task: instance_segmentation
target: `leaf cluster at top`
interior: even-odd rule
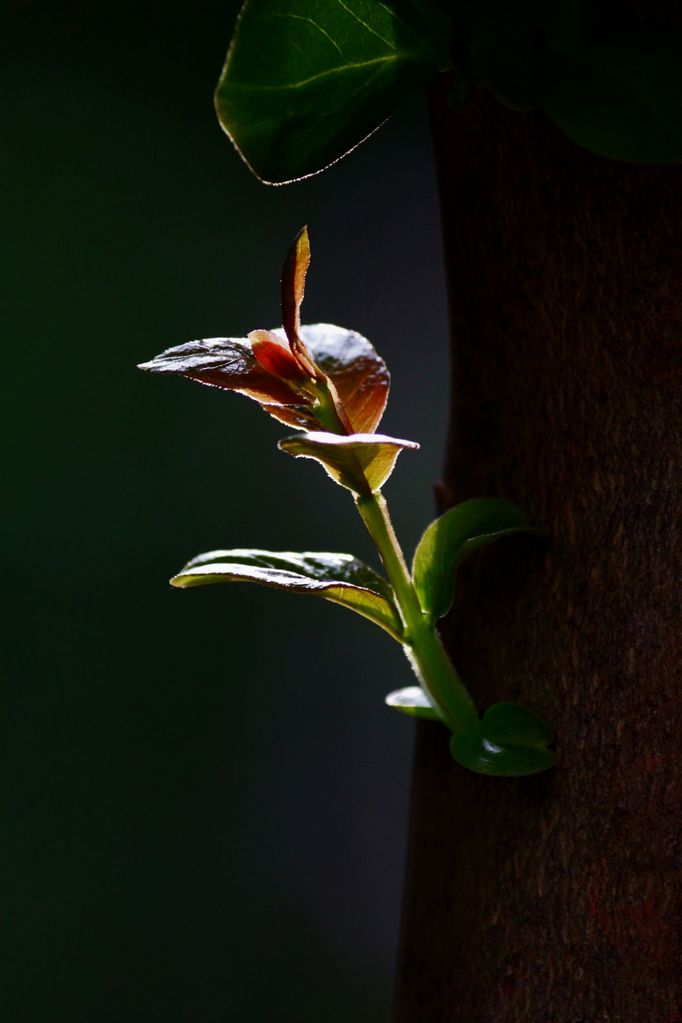
[[[280,184],[312,175],[351,151],[380,125],[410,93],[428,83],[439,71],[454,69],[458,81],[452,96],[463,100],[477,85],[490,89],[502,103],[519,110],[540,108],[574,141],[604,155],[633,162],[662,163],[682,160],[682,32],[652,28],[620,28],[604,33],[587,0],[371,0],[245,0],[214,97],[220,123],[255,174],[266,183]]]

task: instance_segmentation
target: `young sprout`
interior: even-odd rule
[[[180,588],[223,582],[248,581],[294,592],[315,594],[354,610],[376,624],[402,645],[420,683],[388,694],[386,704],[404,713],[439,722],[449,728],[451,756],[460,764],[479,773],[508,776],[530,775],[554,766],[551,730],[537,715],[512,703],[495,704],[480,717],[440,640],[436,624],[451,608],[457,567],[472,553],[496,540],[518,533],[536,532],[518,507],[503,499],[472,499],[456,506],[430,524],[419,542],[409,571],[380,489],[392,473],[401,450],[419,448],[417,443],[376,433],[388,398],[390,379],[387,367],[368,340],[356,332],[328,324],[300,325],[300,311],[310,259],[309,234],[304,226],[295,239],[284,261],[281,285],[282,327],[274,330],[255,329],[245,338],[218,338],[194,341],[168,350],[139,367],[150,372],[178,374],[207,385],[238,392],[258,402],[272,417],[300,431],[278,442],[281,451],[318,461],[333,480],[352,493],[359,513],[377,549],[387,576],[383,577],[350,554],[322,552],[270,552],[257,549],[216,550],[194,557],[170,582]]]

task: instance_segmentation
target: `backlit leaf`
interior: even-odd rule
[[[434,621],[447,613],[453,602],[455,573],[459,565],[474,552],[501,538],[518,533],[540,532],[530,527],[524,513],[510,501],[499,499],[472,499],[457,505],[429,525],[418,544],[413,561],[413,574],[415,587],[423,609]]]
[[[553,767],[555,763],[555,755],[549,747],[553,740],[552,730],[539,716],[524,708],[511,703],[501,703],[492,706],[485,712],[477,728],[453,737],[450,743],[451,754],[457,762],[477,773],[501,776],[523,776],[537,773]]]
[[[180,375],[207,385],[237,392],[259,401],[274,418],[300,429],[315,429],[319,427],[312,408],[312,399],[297,391],[294,374],[298,373],[283,328],[252,331],[247,338],[218,338],[193,341],[167,350],[148,362],[141,364],[140,368],[151,372]],[[300,326],[300,334],[319,368],[333,381],[355,433],[372,432],[379,423],[388,399],[390,375],[384,362],[367,339],[356,332],[338,326],[322,324]],[[292,375],[293,385],[275,375],[275,370]]]
[[[369,341],[357,332],[329,324],[321,323],[301,326],[300,333],[316,364],[333,382],[355,433],[371,433],[377,428],[387,403],[390,385],[390,374],[384,362]],[[273,409],[267,410],[282,422],[303,429],[314,429],[317,424],[310,410],[302,409]]]
[[[423,689],[419,686],[412,686],[390,692],[385,698],[386,705],[407,715],[423,719],[438,721],[442,720],[438,711],[430,702]]]
[[[172,586],[183,588],[227,582],[252,582],[292,592],[317,595],[353,610],[374,622],[400,641],[402,634],[402,623],[394,603],[392,589],[386,581],[369,567],[349,554],[321,552],[273,552],[256,549],[214,550],[198,556],[190,561],[171,581]]]
[[[140,364],[139,368],[156,373],[181,375],[207,385],[238,392],[263,403],[274,402],[288,404],[300,399],[296,393],[282,380],[269,373],[254,357],[250,340],[246,338],[213,338],[193,341],[167,350],[148,362]]]
[[[251,343],[253,353],[258,363],[268,372],[285,380],[299,381],[308,379],[309,375],[304,373],[299,363],[286,342],[278,335],[271,331],[263,330],[256,330],[249,333],[248,338]]]
[[[436,31],[417,3],[402,0],[247,0],[239,16],[215,98],[219,121],[254,174],[267,183],[284,183],[310,175],[333,163],[373,132],[410,92],[424,84],[441,68],[449,65],[447,34]]]
[[[376,434],[364,434],[340,435],[318,431],[285,438],[279,442],[279,448],[296,457],[312,458],[321,463],[330,476],[338,483],[356,493],[367,496],[381,488],[390,475],[401,450],[419,448],[417,443]]]

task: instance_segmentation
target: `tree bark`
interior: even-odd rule
[[[454,660],[481,709],[498,700],[514,700],[537,711],[555,728],[558,766],[554,772],[516,781],[469,774],[449,758],[446,732],[435,724],[418,726],[408,870],[395,1018],[398,1023],[671,1023],[680,1020],[679,849],[682,786],[680,685],[682,666],[679,526],[682,510],[682,287],[682,168],[627,166],[590,154],[563,138],[541,114],[518,115],[480,94],[463,112],[449,110],[445,78],[432,91],[432,110],[453,326],[453,412],[441,507],[471,496],[511,497],[549,532],[549,542],[514,539],[473,559],[460,574],[457,604],[443,631]]]

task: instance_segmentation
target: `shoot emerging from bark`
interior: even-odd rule
[[[451,733],[450,750],[455,761],[478,773],[507,776],[534,774],[554,766],[551,730],[537,715],[512,703],[495,703],[481,717],[440,641],[436,623],[451,609],[457,566],[475,551],[499,539],[518,533],[536,532],[518,507],[506,500],[481,498],[462,502],[428,525],[418,545],[410,571],[396,536],[382,490],[402,450],[419,448],[417,443],[376,433],[388,398],[390,378],[385,364],[368,340],[356,332],[328,324],[300,325],[300,310],[311,251],[306,227],[298,233],[285,259],[281,284],[283,327],[273,330],[256,329],[245,338],[218,338],[195,341],[168,350],[139,367],[150,372],[176,374],[253,398],[272,417],[300,431],[278,442],[281,451],[317,461],[334,481],[352,493],[357,509],[380,555],[385,577],[349,554],[324,552],[272,552],[255,549],[216,550],[194,557],[170,582],[178,589],[223,582],[249,581],[294,592],[315,594],[354,610],[376,624],[402,645],[419,683],[388,694],[386,704],[406,714],[441,722]]]

